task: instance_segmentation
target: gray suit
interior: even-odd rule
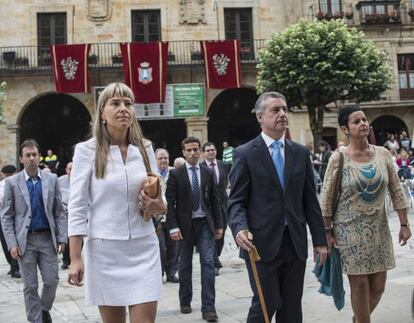
[[[29,322],[42,322],[42,310],[47,311],[51,309],[55,296],[58,280],[58,262],[57,253],[58,243],[67,243],[67,218],[62,204],[61,195],[56,175],[41,171],[42,198],[45,212],[51,232],[28,233],[32,215],[31,203],[24,172],[22,171],[17,174],[6,179],[1,214],[1,218],[4,234],[9,250],[15,246],[19,247],[23,256],[19,259],[19,263],[24,286],[24,293],[27,316]],[[38,264],[41,272],[44,284],[40,299],[38,293],[37,268]]]

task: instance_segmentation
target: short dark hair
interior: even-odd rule
[[[4,175],[5,174],[12,174],[16,172],[17,170],[15,166],[10,164],[6,165],[1,169],[1,171]]]
[[[341,128],[343,126],[348,127],[348,122],[349,116],[353,113],[358,111],[362,111],[362,110],[359,104],[348,104],[350,105],[346,105],[341,108],[338,115],[338,123]]]
[[[182,141],[182,150],[186,149],[185,148],[185,145],[191,143],[198,143],[199,148],[201,148],[201,141],[196,137],[190,136],[186,138]]]
[[[202,147],[202,151],[204,152],[206,147],[209,146],[214,146],[215,149],[217,149],[215,144],[212,142],[208,142],[204,143]]]
[[[37,148],[39,154],[40,156],[40,147],[37,142],[33,139],[27,139],[20,145],[19,152],[19,156],[23,157],[22,153],[23,149],[27,147],[33,148],[33,147]]]

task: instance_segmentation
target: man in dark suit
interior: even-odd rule
[[[229,224],[237,243],[241,247],[240,254],[245,260],[249,275],[253,296],[247,320],[248,323],[262,323],[264,320],[252,271],[247,252],[255,245],[262,259],[256,263],[270,321],[276,311],[276,323],[295,323],[302,322],[301,302],[307,253],[307,236],[306,223],[310,227],[314,249],[323,264],[327,256],[326,237],[319,204],[316,196],[311,162],[309,156],[309,152],[305,147],[285,138],[285,132],[288,127],[287,107],[286,100],[282,94],[275,92],[261,94],[255,105],[255,113],[262,130],[261,134],[250,142],[235,149],[232,169],[230,173],[231,190],[228,203]]]
[[[223,223],[223,235],[221,239],[215,241],[215,248],[214,252],[215,262],[214,261],[215,269],[215,276],[219,275],[219,270],[222,266],[222,265],[219,259],[224,245],[224,241],[225,231],[227,227],[227,202],[228,198],[227,194],[228,178],[228,174],[227,169],[224,163],[220,160],[216,159],[217,154],[217,150],[215,144],[211,142],[207,142],[203,145],[202,149],[205,160],[200,164],[206,166],[213,170],[215,175],[214,179],[215,179],[218,189],[220,204],[220,209],[222,213]]]
[[[188,137],[182,141],[182,151],[187,163],[177,169],[171,170],[167,184],[166,197],[168,205],[167,220],[171,239],[180,241],[179,250],[180,257],[179,266],[179,295],[181,312],[185,314],[191,312],[192,288],[192,261],[194,246],[199,250],[202,275],[201,282],[202,317],[209,322],[216,322],[218,319],[215,307],[214,246],[214,239],[221,239],[223,232],[223,227],[218,195],[213,172],[206,167],[199,164],[201,145],[199,139],[194,137]]]

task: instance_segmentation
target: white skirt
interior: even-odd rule
[[[127,240],[113,240],[95,239],[89,240],[85,239],[84,250],[85,278],[85,296],[87,305],[127,306],[149,302],[158,301],[161,295],[162,281],[158,238],[155,233],[148,236],[140,238]]]

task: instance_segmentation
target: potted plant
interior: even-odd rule
[[[175,61],[175,55],[170,51],[168,51],[167,60],[170,61]]]
[[[115,64],[122,64],[122,57],[120,53],[117,54],[112,56],[112,63]]]
[[[341,11],[337,11],[334,15],[333,18],[336,19],[343,19],[344,15],[345,14]]]
[[[27,57],[16,57],[16,59],[14,61],[15,66],[19,66],[26,67],[24,66],[28,67],[29,65],[29,61]]]
[[[243,60],[250,60],[252,58],[251,55],[251,48],[249,47],[242,47],[240,50],[240,59]]]
[[[38,65],[39,64],[41,66],[47,66],[51,65],[51,58],[49,53],[47,52],[42,52],[39,57]]]
[[[98,55],[93,53],[94,54],[90,54],[88,57],[88,64],[95,65],[97,64],[99,59]]]
[[[352,19],[353,19],[353,12],[351,11],[345,13],[345,18],[349,20]]]
[[[196,51],[198,52],[191,52],[191,60],[202,60],[202,55],[200,51]]]
[[[407,14],[412,18],[414,18],[414,8],[409,8]]]
[[[319,20],[321,20],[325,19],[325,13],[321,11],[318,11],[316,14],[316,18]]]
[[[16,52],[14,51],[10,51],[6,52],[3,52],[2,55],[4,61],[8,64],[12,64],[15,60],[16,56]]]

